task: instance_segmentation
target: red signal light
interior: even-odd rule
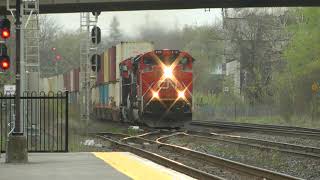
[[[8,62],[5,61],[1,63],[3,64],[1,65],[3,69],[8,69],[10,66]]]
[[[7,28],[3,28],[1,32],[1,37],[4,39],[6,39],[10,37],[10,32]]]
[[[60,55],[56,55],[56,60],[58,60],[56,61],[61,60],[61,56]]]
[[[2,57],[4,56],[0,57],[0,68],[4,70],[6,70],[10,68],[10,61],[8,57]]]

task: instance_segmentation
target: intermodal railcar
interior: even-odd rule
[[[192,99],[193,65],[194,59],[188,52],[177,50],[164,49],[160,50],[154,50],[153,43],[149,42],[122,42],[117,45],[109,48],[101,54],[101,67],[97,75],[97,80],[91,88],[91,115],[92,119],[99,119],[105,121],[109,120],[130,122],[137,123],[143,123],[153,127],[179,127],[192,118]],[[84,97],[80,97],[80,92],[83,88],[79,76],[81,73],[78,68],[70,71],[58,76],[42,79],[42,91],[55,91],[68,90],[71,94],[70,102],[77,106],[82,102]]]

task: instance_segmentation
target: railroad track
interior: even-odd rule
[[[162,142],[165,141],[171,137],[180,135],[181,136],[189,136],[197,138],[224,142],[236,144],[240,145],[244,145],[261,149],[275,150],[287,153],[291,153],[299,155],[306,156],[314,158],[320,158],[320,148],[313,147],[307,146],[296,145],[287,143],[283,143],[258,139],[238,136],[228,135],[224,134],[210,133],[191,131],[185,131],[187,132],[183,132],[170,135],[172,136],[167,136],[161,139]]]
[[[199,179],[204,179],[223,180],[223,178],[218,177],[191,167],[185,165],[170,159],[164,157],[154,153],[126,144],[119,141],[114,140],[100,134],[95,136],[98,137],[102,139],[112,143],[113,146],[121,150],[130,152],[150,160],[164,166],[172,169],[190,176]],[[138,138],[140,137],[136,137],[134,138]]]
[[[310,138],[315,139],[320,139],[320,130],[318,129],[311,129],[298,127],[288,126],[265,125],[258,124],[244,123],[227,122],[213,121],[193,121],[190,125],[209,127],[226,129],[233,130],[245,131],[269,133],[288,136],[297,136]]]
[[[172,135],[166,135],[159,138],[155,141],[142,138],[153,133],[137,136],[129,136],[118,141],[109,138],[101,134],[96,136],[111,142],[119,148],[119,149],[129,151],[138,155],[149,159],[165,166],[166,166],[195,178],[202,179],[275,179],[300,179],[295,177],[280,173],[252,166],[229,160],[208,154],[196,151],[183,147],[162,142],[160,141]],[[223,172],[224,176],[216,175],[210,171],[218,171],[219,173]],[[173,155],[175,159],[179,159],[178,163],[170,158],[166,158],[171,157]],[[163,157],[164,154],[166,157]]]

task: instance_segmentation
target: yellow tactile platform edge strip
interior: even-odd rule
[[[181,176],[173,173],[173,171],[165,168],[164,167],[160,168],[161,166],[154,164],[155,165],[150,164],[153,163],[142,158],[134,157],[135,155],[129,153],[121,152],[94,152],[93,154],[98,158],[102,159],[104,161],[111,166],[127,176],[136,180],[144,180],[148,179],[157,180],[166,180],[189,179],[193,179],[189,177],[181,174]]]

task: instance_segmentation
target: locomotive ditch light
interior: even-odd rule
[[[180,98],[184,99],[185,97],[185,92],[183,91],[178,91],[178,98]]]
[[[157,98],[158,100],[159,96],[159,92],[157,91],[153,91],[152,94],[153,94],[153,98]]]

